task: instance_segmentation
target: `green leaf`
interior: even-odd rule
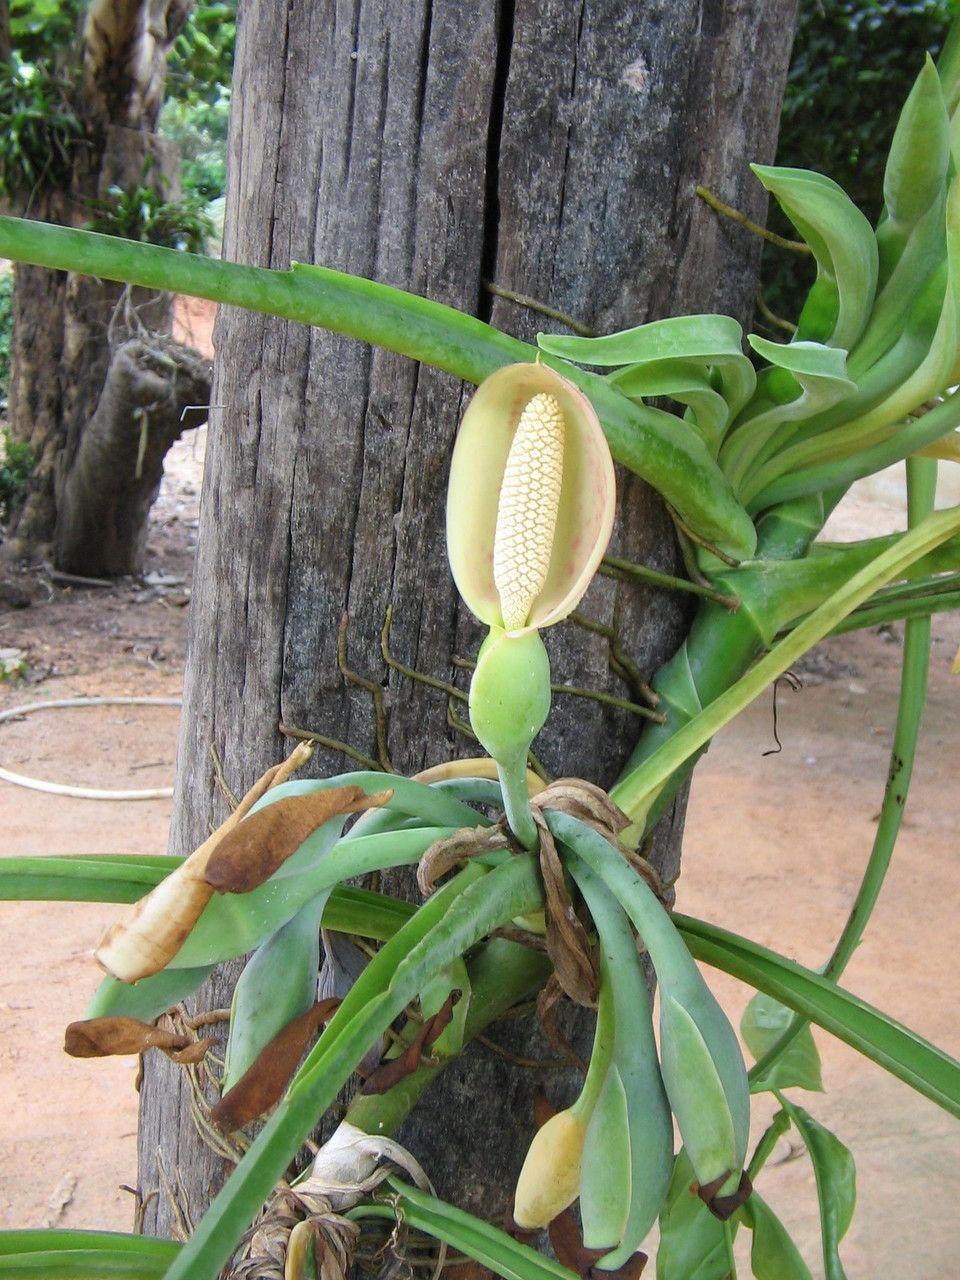
[[[132,984],[122,982],[110,975],[104,976],[85,1014],[87,1018],[121,1015],[149,1022],[193,993],[213,971],[213,965],[190,969],[166,969]]]
[[[536,336],[541,350],[581,364],[605,367],[642,364],[667,359],[693,359],[704,361],[714,354],[742,354],[740,344],[742,336],[740,325],[729,316],[707,314],[667,318],[595,338],[587,338],[541,333]]]
[[[138,855],[78,855],[71,857],[38,855],[0,860],[0,901],[83,901],[128,903],[138,900],[181,863],[182,859],[175,857],[157,857],[146,859]],[[410,904],[367,890],[342,885],[334,888],[325,909],[322,923],[326,928],[380,940],[388,939],[403,924],[415,908]]]
[[[756,1280],[812,1280],[811,1273],[782,1223],[760,1196],[754,1191],[742,1210],[744,1223],[753,1231],[751,1255],[751,1269]]]
[[[98,855],[65,857],[29,856],[6,858],[0,861],[0,900],[84,901],[130,903],[137,901],[181,863],[182,859],[171,857],[146,857],[142,855]]]
[[[494,1226],[392,1176],[388,1181],[391,1192],[396,1196],[398,1209],[405,1222],[447,1244],[479,1262],[507,1280],[577,1280],[575,1274],[553,1260],[545,1257]],[[392,1219],[397,1216],[395,1208],[385,1205],[361,1205],[347,1215],[356,1218],[373,1216]]]
[[[667,318],[594,339],[538,333],[538,344],[543,351],[579,363],[601,367],[626,366],[607,379],[631,399],[649,395],[668,395],[692,406],[697,427],[714,448],[721,435],[753,393],[757,380],[752,364],[742,352],[742,329],[731,317],[716,315],[694,315]],[[692,376],[698,368],[714,374],[717,385],[711,398],[712,378],[705,384]],[[722,412],[716,401],[717,389],[726,409]]]
[[[878,248],[871,224],[837,184],[822,175],[799,169],[750,165],[760,182],[777,200],[817,259],[818,277],[800,319],[797,336],[850,350],[863,330],[872,308],[878,277]]]
[[[776,999],[833,1034],[960,1119],[960,1063],[880,1011],[812,971],[757,944],[718,927],[677,913],[672,917],[695,958],[733,975]]]
[[[475,383],[506,364],[535,360],[538,348],[519,341],[473,317],[411,293],[324,267],[296,264],[286,272],[251,267],[80,230],[0,216],[0,257],[218,301],[324,328],[386,348]],[[593,400],[614,457],[661,492],[696,532],[738,559],[751,556],[756,542],[754,526],[695,430],[668,414],[633,404],[602,378],[555,360],[547,361],[575,383]]]
[[[839,1257],[838,1247],[852,1220],[856,1201],[856,1176],[854,1160],[849,1151],[838,1138],[815,1120],[802,1108],[781,1097],[780,1102],[798,1130],[806,1146],[814,1168],[820,1210],[824,1263],[827,1280],[846,1280],[846,1275]]]
[[[687,420],[693,423],[712,451],[716,452],[725,429],[732,416],[727,400],[713,385],[708,369],[688,360],[662,360],[640,365],[632,365],[609,376],[609,381],[618,387],[622,393],[635,402],[642,402],[645,397],[669,397],[688,407]]]
[[[39,1280],[140,1280],[161,1280],[181,1247],[177,1242],[123,1233],[48,1229],[0,1231],[0,1280],[18,1280],[22,1277],[35,1277]]]
[[[736,482],[763,449],[764,456],[782,446],[802,421],[847,399],[857,390],[856,384],[847,376],[846,361],[847,353],[843,348],[807,341],[778,344],[752,334],[747,336],[750,346],[774,368],[767,373],[789,378],[790,397],[738,422],[725,444],[721,457],[724,469]]]
[[[681,1150],[676,1159],[674,1170],[660,1217],[660,1241],[656,1258],[656,1280],[726,1280],[728,1272],[723,1226],[697,1195],[691,1193],[691,1186],[696,1180],[686,1151]],[[731,1221],[735,1225],[739,1218],[737,1214]]]
[[[950,161],[950,123],[941,83],[932,59],[928,56],[901,111],[891,144],[885,169],[883,188],[886,215],[878,232],[882,262],[888,255],[892,247],[902,251],[909,232],[935,201],[945,181]]]
[[[762,1079],[751,1081],[751,1093],[794,1087],[815,1091],[823,1091],[820,1058],[810,1027],[806,1027],[796,1037],[785,1052]],[[743,1015],[740,1028],[743,1039],[754,1058],[758,1060],[776,1043],[792,1021],[794,1013],[786,1006],[761,992],[751,999]]]

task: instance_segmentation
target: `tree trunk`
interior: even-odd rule
[[[15,268],[9,421],[12,436],[30,443],[36,462],[27,497],[4,549],[14,556],[43,554],[52,546],[58,568],[94,575],[132,574],[141,568],[148,507],[143,494],[159,482],[159,474],[144,488],[142,475],[120,470],[120,457],[136,461],[142,418],[129,412],[133,402],[110,391],[112,367],[128,340],[170,333],[171,297],[18,264]],[[81,225],[92,217],[91,200],[111,201],[111,189],[148,185],[172,199],[180,193],[178,148],[153,133],[160,110],[167,54],[190,9],[185,0],[96,0],[89,8],[84,32],[82,92],[78,104],[85,128],[84,142],[76,148],[68,190],[43,192],[31,203],[30,216],[67,225]],[[194,377],[199,364],[192,352],[168,382],[204,392]],[[119,411],[108,430],[120,451],[114,460],[104,448],[106,414]],[[151,373],[132,398],[140,405],[150,404]],[[84,452],[83,437],[96,419],[98,444]],[[104,465],[95,483],[89,484],[91,457],[100,456]],[[136,367],[127,361],[115,377],[129,380]],[[179,365],[181,348],[172,346],[167,355]],[[196,397],[177,405],[177,418],[185,405],[199,402]],[[79,461],[86,478],[71,476]]]
[[[766,201],[745,165],[772,159],[796,0],[623,5],[617,1],[388,0],[283,6],[248,0],[240,6],[230,147],[225,256],[281,269],[294,259],[355,271],[475,312],[524,337],[556,325],[485,290],[485,279],[541,299],[604,331],[668,314],[718,309],[749,319],[760,247],[737,227],[719,224],[693,195],[701,180],[762,221]],[[340,617],[349,611],[349,665],[386,689],[391,761],[405,773],[476,749],[449,726],[446,697],[384,666],[378,639],[388,606],[393,612],[391,646],[402,663],[446,680],[457,679],[452,655],[474,655],[482,633],[458,601],[446,564],[443,517],[449,451],[469,389],[433,370],[335,336],[228,308],[218,320],[215,400],[204,486],[171,850],[187,852],[225,815],[210,759],[214,747],[238,792],[285,751],[277,721],[321,731],[373,755],[376,729],[369,694],[344,682],[335,660]],[[424,1162],[440,1193],[488,1214],[500,1208],[516,1174],[531,1126],[530,1095],[544,1080],[477,1047],[436,1085],[401,1135]],[[171,1063],[148,1060],[141,1096],[140,1185],[145,1195],[162,1183],[160,1163],[195,1222],[226,1171],[193,1128],[188,1084]],[[630,715],[561,695],[537,749],[550,771],[611,783],[638,730]],[[619,628],[624,649],[647,676],[676,649],[689,618],[681,598],[597,579],[581,607],[588,616]],[[678,566],[671,526],[656,493],[623,473],[615,551],[670,571]],[[569,622],[546,635],[556,680],[623,694],[604,637]],[[654,857],[669,874],[678,868],[683,801],[658,827]],[[197,997],[197,1007],[227,1004],[238,966],[226,966]],[[146,1211],[149,1230],[175,1232],[175,1208],[161,1191]],[[521,1049],[535,1032],[511,1022],[496,1037]],[[316,772],[342,770],[343,757],[318,751]]]

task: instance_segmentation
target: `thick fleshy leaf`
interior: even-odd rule
[[[871,311],[878,277],[878,253],[875,235],[867,219],[835,182],[819,174],[799,169],[752,165],[753,172],[776,199],[811,249],[817,261],[818,276],[802,313],[797,335],[800,340],[809,339],[850,350],[862,332]]]
[[[751,1093],[796,1087],[812,1091],[823,1091],[820,1057],[810,1029],[807,1025],[795,1038],[762,1079],[751,1079]],[[793,1020],[794,1013],[783,1004],[762,993],[758,993],[750,1001],[741,1021],[741,1034],[746,1045],[755,1059],[759,1060],[773,1047]]]
[[[193,993],[214,970],[210,965],[197,968],[167,969],[133,984],[122,982],[110,975],[104,977],[85,1013],[86,1018],[91,1019],[114,1015],[121,1015],[149,1022]]]
[[[692,422],[715,454],[731,414],[728,404],[719,390],[715,389],[707,368],[699,366],[692,361],[666,360],[630,366],[609,376],[609,380],[631,399],[638,403],[649,397],[669,397],[687,407],[686,420]]]
[[[772,451],[790,437],[795,424],[846,399],[856,391],[856,385],[846,374],[846,351],[841,348],[808,341],[778,344],[752,334],[747,337],[750,345],[772,368],[773,377],[765,380],[771,386],[775,377],[785,382],[787,394],[753,416],[739,422],[727,440],[721,455],[721,466],[736,480],[768,442]]]
[[[724,431],[753,393],[757,380],[752,364],[742,352],[742,331],[736,320],[719,314],[670,317],[594,339],[539,333],[538,344],[544,351],[582,364],[603,367],[624,365],[607,379],[630,398],[665,395],[690,405],[695,424],[714,452]]]
[[[940,195],[950,162],[950,123],[940,78],[929,55],[901,111],[891,144],[884,172],[884,215],[877,232],[880,254],[881,278],[885,280],[902,253],[910,233]]]
[[[490,627],[505,628],[500,595],[494,576],[494,555],[500,494],[511,446],[524,409],[537,394],[551,395],[559,404],[564,422],[562,481],[547,575],[521,631],[557,623],[576,607],[601,561],[612,531],[615,508],[615,480],[611,455],[596,413],[587,398],[570,382],[546,366],[537,363],[508,365],[483,381],[472,398],[461,423],[451,463],[447,507],[448,555],[457,587],[472,612]]]
[[[827,1280],[847,1280],[839,1255],[839,1245],[851,1223],[856,1203],[856,1174],[854,1161],[849,1151],[837,1137],[811,1117],[804,1109],[781,1098],[782,1105],[798,1130],[811,1158],[814,1170],[820,1209],[824,1264]]]

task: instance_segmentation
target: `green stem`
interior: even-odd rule
[[[928,617],[908,620],[905,627],[900,694],[887,782],[873,845],[853,908],[823,972],[825,978],[838,981],[860,942],[879,897],[901,827],[914,764],[921,721],[925,705],[929,663],[931,624]],[[912,527],[923,521],[933,509],[938,464],[930,459],[913,459],[908,464],[908,518]],[[780,1037],[751,1069],[751,1078],[762,1079],[807,1025],[809,1020],[795,1016]]]
[[[757,538],[751,521],[736,498],[730,484],[695,431],[673,415],[631,402],[603,378],[543,353],[462,312],[399,289],[321,267],[295,264],[290,271],[276,271],[231,263],[85,231],[0,216],[0,257],[213,300],[332,330],[380,346],[434,366],[475,384],[505,364],[542,360],[576,383],[590,397],[602,422],[614,457],[660,491],[699,535],[738,559],[751,555]]]
[[[707,744],[712,736],[864,600],[960,529],[960,510],[952,509],[932,515],[856,574],[758,662],[752,669],[674,734],[666,744],[619,782],[610,795],[626,813],[637,820],[645,815],[651,798],[687,759]]]
[[[526,774],[526,756],[517,761],[504,763],[497,760],[497,767],[506,818],[510,829],[523,848],[530,850],[536,849],[538,842],[538,833],[531,809]]]

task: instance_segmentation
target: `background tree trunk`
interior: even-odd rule
[[[295,258],[358,272],[475,312],[526,338],[553,324],[486,291],[485,279],[541,299],[604,331],[668,314],[719,309],[749,320],[760,249],[740,229],[719,223],[693,196],[701,180],[762,221],[766,202],[745,164],[772,160],[796,0],[655,4],[568,0],[372,0],[286,5],[241,2],[230,140],[225,257],[282,269]],[[336,665],[337,626],[348,609],[350,664],[388,690],[390,754],[403,772],[476,750],[448,726],[446,698],[384,667],[378,633],[392,605],[392,646],[402,662],[450,681],[452,656],[474,655],[481,633],[459,604],[445,560],[443,509],[450,447],[469,391],[445,375],[335,336],[225,308],[218,321],[214,403],[205,479],[171,849],[185,853],[225,814],[209,757],[215,747],[237,792],[284,752],[278,720],[321,731],[374,753],[370,695],[344,684]],[[421,1157],[441,1194],[490,1213],[502,1205],[522,1158],[536,1073],[514,1069],[482,1048],[466,1055],[414,1114],[402,1137]],[[225,1170],[196,1137],[184,1077],[167,1062],[149,1060],[141,1094],[141,1190],[157,1188],[161,1160],[195,1221]],[[594,703],[560,697],[537,748],[550,770],[611,783],[638,729],[635,720]],[[688,620],[679,598],[631,588],[600,578],[590,589],[582,610],[620,628],[625,649],[648,676],[675,650]],[[616,552],[671,570],[677,565],[671,526],[655,493],[623,474]],[[610,670],[607,640],[567,622],[547,636],[556,680],[625,692]],[[669,873],[678,867],[682,800],[658,827],[655,858]],[[237,968],[229,965],[198,995],[198,1006],[227,1004]],[[174,1208],[161,1192],[146,1212],[149,1229],[175,1232]],[[497,1038],[519,1045],[535,1033],[513,1022]],[[340,770],[343,757],[317,752],[316,772]]]
[[[130,411],[156,401],[156,365],[132,398],[107,394],[113,361],[119,358],[128,339],[160,334],[154,345],[166,346],[166,374],[160,398],[177,420],[184,406],[209,401],[209,381],[195,382],[200,366],[191,353],[183,365],[179,347],[161,341],[171,331],[171,297],[18,264],[15,268],[9,424],[13,437],[30,442],[36,462],[30,489],[5,548],[12,555],[44,554],[51,545],[58,568],[94,575],[132,574],[141,568],[147,513],[162,472],[162,456],[135,472],[143,416]],[[149,185],[171,199],[180,195],[178,148],[154,133],[162,102],[167,55],[189,12],[191,0],[94,0],[88,11],[83,35],[82,84],[77,104],[86,135],[76,150],[67,189],[41,192],[29,207],[30,216],[67,225],[79,225],[92,218],[91,200],[111,200],[110,189]],[[96,417],[98,441],[82,459],[84,435]],[[96,483],[90,484],[92,456],[104,463]],[[172,405],[179,387],[200,394]],[[116,376],[129,380],[138,366],[126,362]],[[85,478],[72,475],[79,462]],[[126,458],[130,471],[119,469]]]

